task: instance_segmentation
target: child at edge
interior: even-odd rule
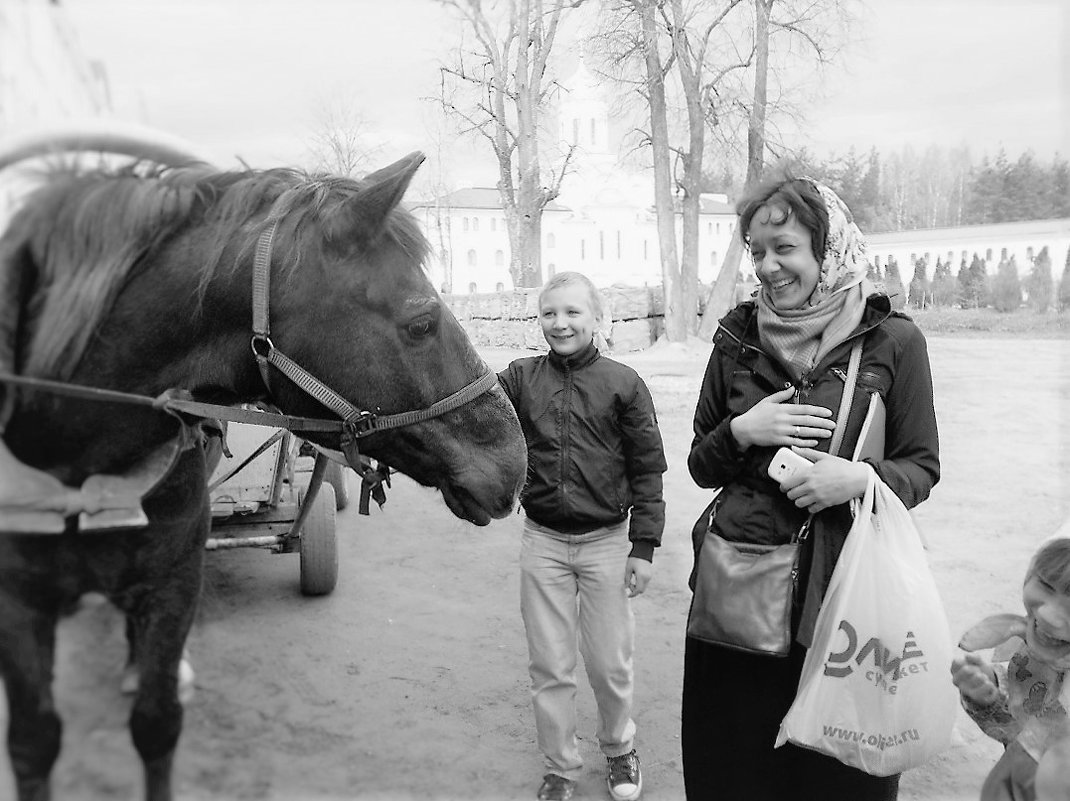
[[[536,797],[541,801],[566,801],[572,796],[582,765],[576,737],[575,678],[577,643],[598,705],[598,743],[608,762],[607,786],[614,801],[636,801],[642,792],[641,768],[634,747],[636,727],[632,718],[634,625],[630,599],[644,591],[653,573],[653,550],[659,545],[664,526],[662,474],[667,468],[652,399],[647,386],[633,369],[602,356],[593,342],[602,318],[601,298],[591,280],[578,272],[560,272],[547,281],[539,295],[539,320],[550,350],[546,355],[517,359],[498,375],[518,414],[528,447],[528,475],[520,500],[525,513],[521,553],[521,610],[526,632],[538,744],[548,769]]]
[[[988,618],[965,634],[960,647],[967,651],[995,647],[1015,636],[1017,647],[1007,664],[993,664],[972,651],[952,661],[952,678],[961,695],[963,706],[985,734],[1005,744],[1006,749],[985,780],[980,801],[1070,801],[1070,683],[1066,679],[1070,664],[1070,530],[1045,541],[1031,560],[1022,590],[1026,617],[1004,614]]]

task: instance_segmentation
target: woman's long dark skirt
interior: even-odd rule
[[[773,749],[781,720],[793,703],[806,651],[796,644],[788,658],[763,657],[740,652],[686,638],[682,705],[682,748],[685,791],[689,801],[893,801],[897,798],[899,776],[874,777],[819,753],[789,744]]]

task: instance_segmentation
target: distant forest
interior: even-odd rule
[[[948,150],[933,146],[919,156],[909,147],[885,157],[874,148],[863,158],[853,148],[844,155],[834,154],[823,160],[805,150],[786,162],[794,175],[813,177],[834,189],[852,211],[860,228],[867,234],[942,227],[1070,217],[1070,164],[1058,154],[1046,163],[1028,150],[1012,162],[1002,148],[992,160],[987,154],[975,163],[966,147]],[[731,170],[725,169],[707,177],[708,191],[725,193],[737,198],[742,182]]]

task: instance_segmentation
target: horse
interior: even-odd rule
[[[526,466],[523,435],[511,405],[459,324],[431,285],[423,267],[429,248],[416,219],[399,204],[424,156],[414,153],[359,180],[286,169],[222,169],[166,150],[163,165],[142,160],[153,149],[103,137],[79,146],[134,155],[134,164],[58,165],[23,199],[0,239],[0,375],[0,476],[0,509],[23,486],[65,492],[58,532],[42,531],[9,514],[0,532],[0,666],[9,708],[8,746],[19,801],[48,801],[50,774],[60,751],[61,727],[51,689],[56,623],[87,592],[103,593],[125,616],[139,679],[128,723],[143,769],[147,801],[171,801],[171,773],[184,717],[177,689],[178,670],[200,593],[204,547],[210,528],[206,436],[195,403],[227,408],[246,403],[268,404],[289,419],[333,422],[300,435],[329,450],[343,452],[355,469],[361,453],[436,488],[453,514],[480,526],[508,515],[515,505]],[[131,528],[85,525],[99,510],[75,507],[96,479],[122,477],[159,462],[140,499],[145,520]],[[0,165],[70,146],[47,138],[0,153]]]

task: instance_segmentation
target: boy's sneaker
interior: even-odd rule
[[[538,801],[570,801],[577,783],[559,775],[550,773],[543,776],[543,782],[539,789],[537,796]]]
[[[639,760],[634,749],[633,750],[627,754],[608,758],[609,773],[607,779],[607,784],[611,797],[616,801],[635,801],[640,797],[642,790],[642,779]]]

